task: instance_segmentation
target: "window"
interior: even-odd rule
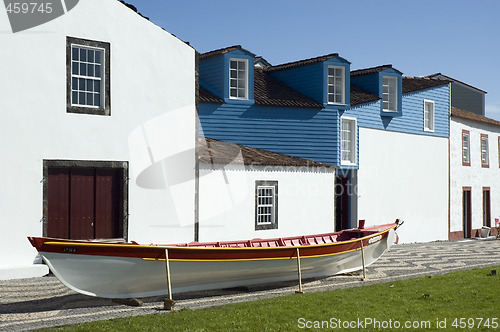
[[[278,201],[278,181],[256,181],[255,190],[255,198],[256,202],[255,207],[255,230],[272,229],[277,229],[278,227],[277,209]]]
[[[434,101],[426,100],[424,100],[424,131],[429,131],[433,132],[434,130]]]
[[[345,85],[344,81],[345,75],[345,68],[340,66],[328,66],[328,103],[333,104],[345,104]]]
[[[241,59],[230,59],[230,86],[229,90],[230,94],[230,98],[237,99],[248,99],[248,90],[247,85],[248,79],[247,60]]]
[[[70,113],[80,113],[102,115],[110,115],[110,90],[109,83],[110,79],[109,74],[110,60],[110,44],[106,43],[67,37],[67,111]]]
[[[462,130],[462,165],[465,166],[470,166],[470,132],[466,130]]]
[[[351,165],[356,164],[356,119],[343,117],[341,119],[341,164],[346,165]]]
[[[398,110],[397,100],[398,96],[397,85],[398,81],[397,77],[391,76],[383,76],[383,112],[397,112]]]
[[[489,156],[488,139],[488,135],[484,134],[481,134],[481,166],[484,168],[488,168],[489,166]]]

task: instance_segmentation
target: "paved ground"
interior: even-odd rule
[[[131,307],[115,303],[110,300],[90,297],[78,294],[66,288],[53,275],[48,277],[5,281],[0,281],[0,331],[18,331],[120,317],[156,313],[165,313],[162,298],[146,298],[142,307]],[[423,244],[404,244],[395,246],[367,270],[368,281],[360,281],[360,276],[337,276],[321,279],[305,281],[303,287],[304,292],[312,292],[359,286],[375,283],[415,277],[439,274],[471,268],[500,265],[500,240],[491,239],[453,242],[435,242]],[[284,284],[255,287],[245,290],[225,290],[178,294],[174,294],[176,309],[187,308],[195,309],[230,303],[291,294],[297,290],[297,282]]]

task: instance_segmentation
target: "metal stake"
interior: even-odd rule
[[[168,299],[164,299],[164,309],[171,310],[173,310],[173,305],[174,307],[175,302],[172,297],[171,283],[170,268],[169,262],[168,249],[165,249],[165,253],[166,271],[167,276],[168,292],[169,297]]]
[[[298,274],[299,286],[299,290],[294,293],[298,293],[302,294],[303,292],[302,288],[301,273],[300,255],[299,249],[298,247],[296,248],[297,254],[297,262]]]
[[[362,260],[363,274],[363,278],[360,280],[365,281],[366,279],[366,274],[365,265],[364,250],[363,241],[362,239],[360,240],[361,244],[361,254]]]

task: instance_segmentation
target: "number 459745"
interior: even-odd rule
[[[49,3],[21,2],[16,2],[12,3],[9,3],[6,8],[6,11],[9,13],[19,14],[20,13],[26,14],[27,13],[45,13],[50,14],[52,11],[52,3],[48,2]]]
[[[481,318],[455,318],[452,324],[453,327],[463,329],[467,328],[471,329],[476,328],[491,328],[495,329],[499,327],[498,318],[485,318],[487,319]]]

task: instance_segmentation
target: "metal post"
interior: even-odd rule
[[[298,247],[296,248],[297,254],[297,262],[298,274],[299,286],[299,290],[295,292],[298,293],[302,294],[303,292],[302,288],[301,273],[300,255],[299,249]]]
[[[171,283],[170,268],[169,262],[168,249],[165,249],[165,253],[166,271],[167,276],[168,292],[169,297],[168,299],[164,299],[164,309],[171,310],[173,310],[173,305],[174,307],[175,302],[172,297]]]
[[[362,281],[366,280],[366,274],[365,265],[364,250],[363,241],[362,239],[360,240],[361,244],[361,254],[362,260],[363,274],[363,278],[361,279]]]

